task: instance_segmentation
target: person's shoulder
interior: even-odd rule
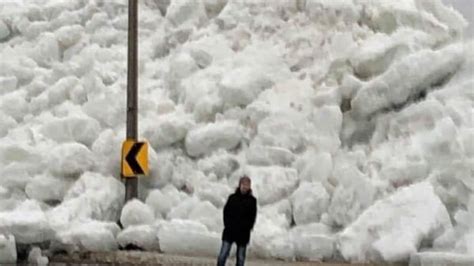
[[[257,198],[252,194],[249,195],[250,199],[254,202],[257,202]]]

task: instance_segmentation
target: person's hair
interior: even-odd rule
[[[240,187],[243,182],[246,181],[250,183],[251,183],[251,179],[246,175],[244,175],[239,179],[239,183],[235,191],[236,193],[240,193]],[[252,194],[252,189],[250,189],[248,193],[248,194]]]

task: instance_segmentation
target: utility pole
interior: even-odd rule
[[[128,55],[127,92],[127,99],[126,136],[127,140],[138,141],[138,59],[138,0],[128,0],[128,9],[129,13],[128,22]],[[125,198],[125,202],[138,197],[138,180],[137,175],[133,177],[129,177],[125,179],[126,193]]]

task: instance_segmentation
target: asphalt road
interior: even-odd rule
[[[115,252],[93,252],[77,253],[70,255],[56,255],[50,258],[50,265],[167,265],[194,265],[216,265],[216,259],[207,257],[196,257],[176,255],[172,255],[153,252],[133,251],[117,251]],[[299,266],[306,266],[313,265],[326,266],[349,265],[349,263],[335,262],[295,262],[267,260],[248,259],[246,265],[249,266],[288,266],[292,265]],[[373,263],[369,264],[353,264],[352,265],[368,266],[377,265],[405,266],[409,264],[402,263],[392,264]],[[226,265],[235,265],[235,261],[231,258]]]

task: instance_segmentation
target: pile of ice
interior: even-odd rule
[[[463,30],[468,25],[458,12],[436,0],[414,0],[392,1],[358,0],[335,1],[321,0],[142,0],[139,6],[140,135],[150,141],[150,176],[140,181],[140,199],[123,206],[124,188],[119,179],[120,151],[125,131],[127,16],[127,1],[87,0],[72,1],[28,0],[1,2],[0,13],[0,262],[16,261],[15,244],[47,246],[51,251],[112,250],[132,245],[146,250],[214,256],[219,249],[223,206],[241,174],[250,174],[259,204],[258,218],[248,252],[255,256],[288,259],[325,259],[406,261],[412,258],[414,264],[439,259],[472,261],[474,254],[474,116],[474,44],[463,40]],[[43,260],[34,252],[32,261]]]

